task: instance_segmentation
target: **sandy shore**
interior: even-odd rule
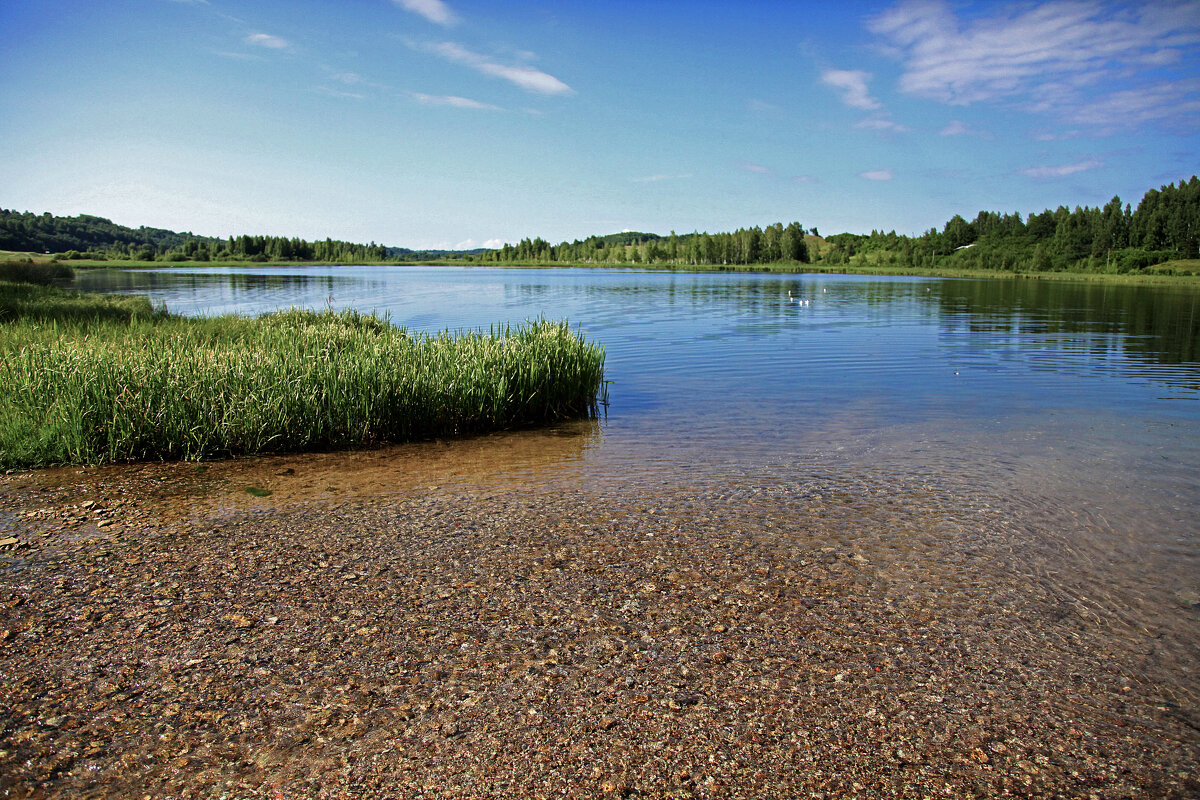
[[[790,498],[806,514],[747,513],[747,505],[779,503],[773,497],[725,502],[668,490],[656,495],[426,487],[382,498],[250,503],[196,513],[175,486],[191,468],[178,465],[57,479],[9,475],[0,486],[0,576],[0,789],[10,797],[290,798],[713,797],[1200,797],[1200,721],[1186,694],[1155,682],[1154,647],[1054,602],[1030,577],[1012,574],[1002,546],[949,557],[932,549],[882,564],[880,556],[812,533],[828,497]],[[938,559],[937,581],[913,578]]]

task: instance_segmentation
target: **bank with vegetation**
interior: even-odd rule
[[[250,235],[211,237],[151,228],[128,228],[95,216],[61,217],[0,209],[0,250],[34,253],[76,263],[144,264],[149,263],[326,263],[330,264],[401,263],[616,266],[674,269],[826,271],[938,274],[1137,274],[1170,275],[1200,273],[1200,179],[1195,177],[1147,191],[1135,209],[1115,196],[1102,207],[1061,207],[1024,216],[1015,212],[980,211],[970,221],[960,215],[917,236],[878,231],[827,235],[796,222],[742,228],[732,232],[675,234],[625,232],[554,244],[538,236],[498,248],[465,251],[421,250],[330,240],[308,241],[294,237]]]
[[[377,317],[353,312],[291,310],[257,317],[183,318],[152,307],[145,298],[88,295],[29,284],[0,283],[0,467],[11,468],[166,459],[198,459],[260,453],[355,448],[391,442],[464,435],[539,424],[595,414],[603,379],[604,351],[561,322],[542,321],[484,332],[411,334]]]

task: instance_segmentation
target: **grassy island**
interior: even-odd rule
[[[603,376],[604,350],[585,341],[564,322],[541,321],[484,332],[410,334],[375,316],[354,312],[291,310],[253,318],[234,316],[189,320],[152,307],[147,299],[90,295],[33,285],[0,282],[0,465],[7,468],[167,459],[192,459],[272,452],[348,448],[533,425],[595,413]]]

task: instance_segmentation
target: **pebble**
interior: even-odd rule
[[[1077,618],[1044,614],[1034,585],[980,561],[923,583],[896,570],[877,576],[880,555],[858,558],[859,543],[829,545],[808,523],[792,522],[760,492],[772,526],[754,524],[752,506],[668,491],[634,498],[619,492],[425,489],[407,496],[291,505],[274,495],[219,513],[196,516],[173,488],[148,466],[144,483],[77,484],[56,494],[0,492],[22,548],[0,583],[0,707],[5,708],[0,790],[14,797],[233,797],[743,797],[1200,796],[1200,735],[1192,724],[1197,702],[1170,663],[1157,668],[1142,639],[1082,638]],[[83,505],[123,531],[119,537],[60,522]]]

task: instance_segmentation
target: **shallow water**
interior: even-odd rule
[[[603,496],[616,505],[661,505],[684,517],[720,512],[732,527],[787,528],[853,551],[877,568],[881,591],[938,596],[940,585],[1003,596],[1011,585],[1094,620],[1132,648],[1147,647],[1147,669],[1195,709],[1199,692],[1191,665],[1200,649],[1200,294],[1189,288],[1100,286],[1042,281],[987,281],[855,276],[683,274],[596,270],[346,267],[80,272],[81,289],[143,293],[184,314],[255,313],[291,306],[373,309],[412,331],[477,328],[538,318],[565,318],[606,348],[610,404],[600,420],[450,443],[422,443],[367,453],[283,457],[214,466],[189,501],[194,515],[237,513],[258,505],[401,494],[444,488]],[[247,484],[269,486],[271,498],[254,498],[241,490]],[[984,563],[992,574],[963,575]]]

